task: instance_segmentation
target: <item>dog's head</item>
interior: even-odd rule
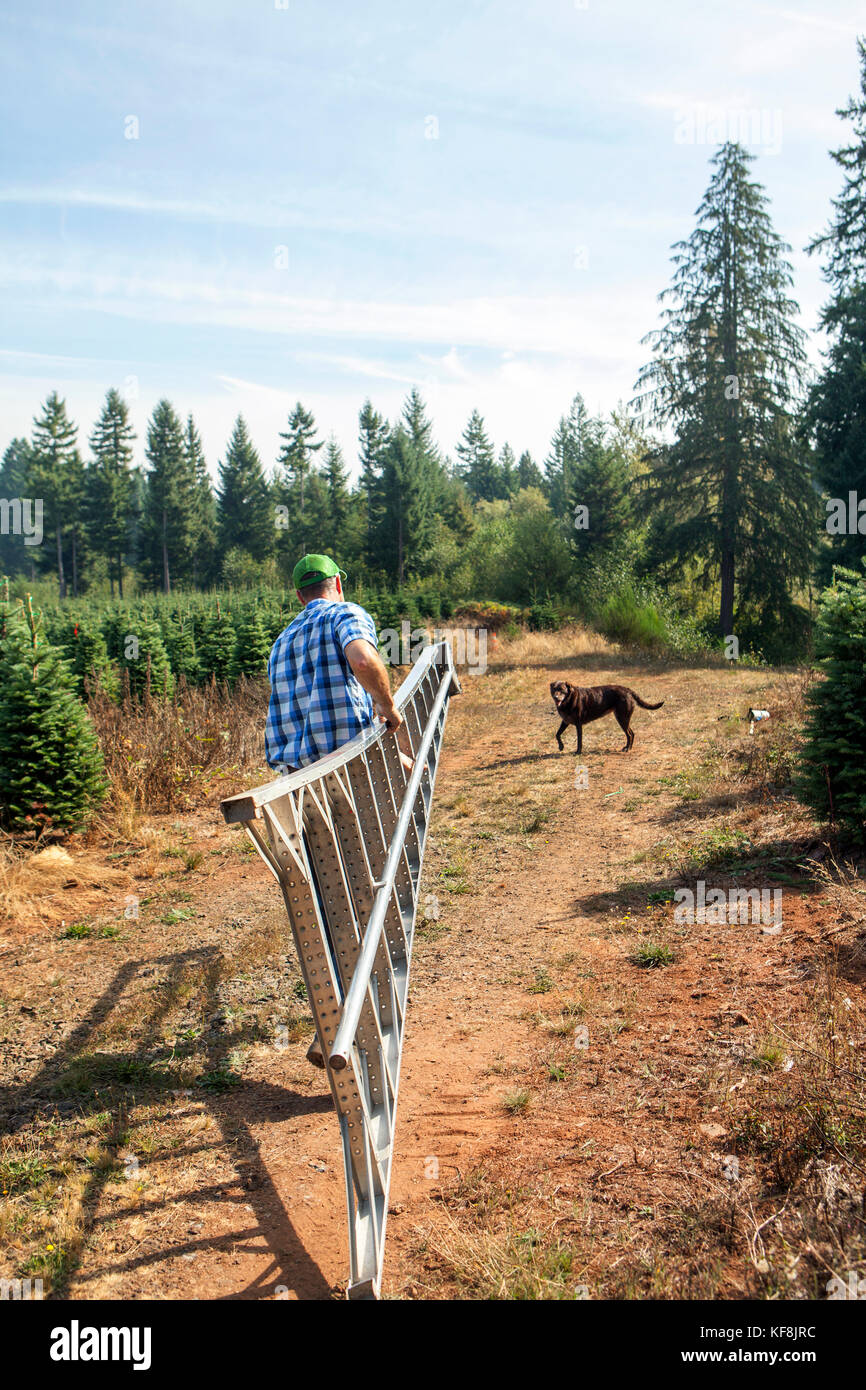
[[[550,692],[554,703],[558,708],[561,703],[567,696],[571,689],[570,682],[559,680],[550,683]]]

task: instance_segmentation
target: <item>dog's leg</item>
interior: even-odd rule
[[[562,721],[556,733],[556,740],[558,745],[559,751],[564,751],[564,747],[562,739],[562,735],[567,727],[567,722]]]
[[[631,711],[625,712],[616,709],[615,714],[616,719],[626,736],[626,746],[620,751],[629,752],[634,739],[634,735],[630,728]]]
[[[575,755],[578,756],[582,753],[582,724],[578,723],[576,726],[577,738],[577,743]]]

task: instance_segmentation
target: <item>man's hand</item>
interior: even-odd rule
[[[403,717],[392,702],[385,704],[375,701],[374,706],[375,712],[378,717],[384,720],[388,729],[395,732],[404,722]]]

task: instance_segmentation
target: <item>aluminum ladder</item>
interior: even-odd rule
[[[413,761],[411,773],[402,762],[396,735],[379,722],[330,754],[303,769],[220,803],[225,820],[243,827],[280,884],[338,1117],[343,1151],[348,1213],[350,1268],[348,1299],[378,1298],[381,1285],[398,1088],[412,946],[425,842],[450,695],[461,692],[449,642],[440,642],[424,649],[394,697],[403,718]]]

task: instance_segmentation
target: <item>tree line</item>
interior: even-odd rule
[[[139,586],[153,591],[288,582],[294,560],[305,550],[330,550],[355,577],[377,585],[437,584],[451,593],[520,602],[559,597],[590,607],[610,594],[661,592],[717,640],[734,634],[779,656],[792,655],[808,639],[813,595],[836,567],[859,567],[866,533],[866,43],[860,40],[860,90],[838,113],[851,127],[846,143],[832,153],[843,179],[826,228],[806,249],[821,256],[830,294],[820,319],[830,341],[819,371],[810,375],[792,287],[791,248],[774,227],[766,194],[752,172],[753,157],[735,141],[722,144],[711,160],[711,175],[690,235],[673,246],[673,272],[632,401],[606,417],[592,416],[579,392],[559,422],[542,463],[504,443],[497,451],[480,411],[474,410],[451,457],[442,453],[419,391],[411,390],[396,421],[387,421],[367,399],[358,416],[358,480],[352,484],[342,450],[299,401],[291,413],[269,472],[239,415],[212,487],[195,421],[160,400],[146,428],[144,470],[133,465],[134,438],[127,405],[118,390],[109,390],[84,457],[63,399],[52,393],[37,416],[30,439],[13,439],[0,467],[0,498],[43,498],[45,538],[39,547],[0,535],[0,566],[9,573],[55,573],[61,598],[97,583],[120,592],[133,573]],[[826,499],[848,499],[848,524],[833,531],[826,522]]]

